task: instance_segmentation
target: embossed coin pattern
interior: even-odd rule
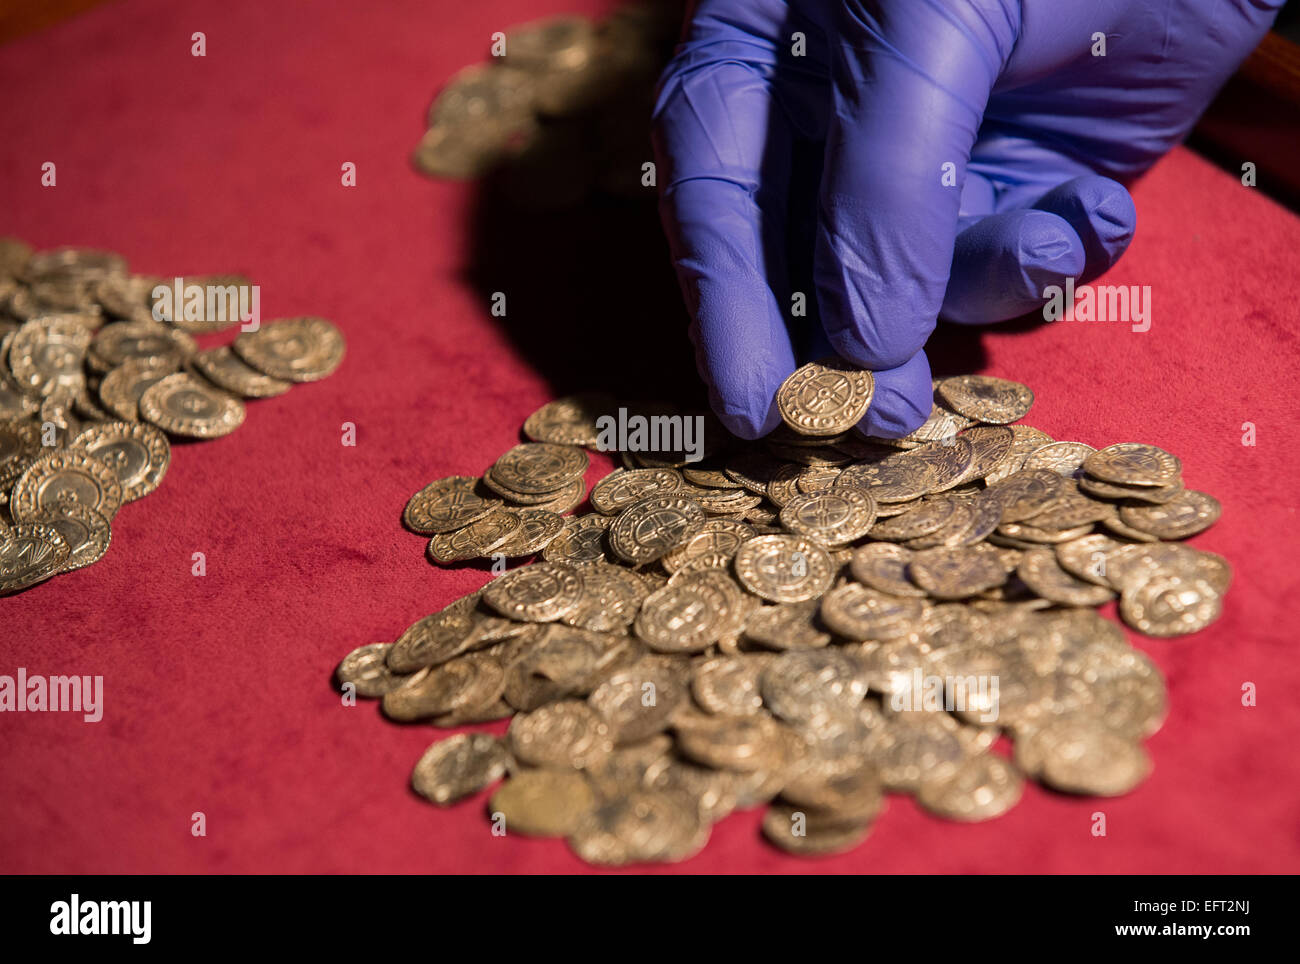
[[[57,529],[68,552],[54,573],[84,568],[104,557],[111,545],[113,517],[123,503],[137,501],[155,491],[167,475],[173,453],[169,438],[212,439],[231,434],[247,417],[243,400],[284,394],[295,382],[319,379],[336,369],[343,356],[343,339],[336,327],[320,319],[273,320],[238,335],[238,345],[224,344],[200,351],[191,334],[216,332],[242,324],[237,304],[216,301],[249,286],[248,279],[232,276],[189,277],[185,281],[205,292],[204,306],[191,302],[180,311],[153,310],[161,279],[129,273],[125,259],[111,252],[73,247],[37,253],[13,238],[0,241],[0,312],[19,320],[0,320],[0,506],[8,506],[7,520]],[[44,580],[45,567],[17,568],[6,591],[16,591]],[[18,549],[47,559],[62,554],[34,535],[18,544]],[[566,511],[584,495],[580,488],[562,493]],[[543,542],[535,524],[521,551]]]

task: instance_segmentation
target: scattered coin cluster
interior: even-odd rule
[[[212,439],[231,433],[245,420],[245,399],[280,395],[296,384],[329,376],[343,360],[344,341],[336,326],[320,318],[297,318],[264,323],[258,330],[241,332],[230,344],[200,350],[193,336],[220,331],[241,323],[235,311],[208,318],[206,300],[199,311],[175,312],[176,321],[156,321],[150,300],[156,286],[170,282],[129,273],[125,259],[111,252],[70,248],[35,253],[20,240],[0,240],[0,596],[16,592],[56,575],[98,562],[110,547],[112,520],[121,506],[150,494],[161,484],[172,458],[169,438]],[[224,276],[187,280],[187,284],[233,290],[250,284],[245,278]]]
[[[503,455],[482,475],[436,479],[405,506],[404,525],[429,537],[433,562],[533,557],[386,642],[362,646],[343,659],[336,676],[396,720],[452,727],[510,718],[505,738],[470,732],[434,743],[414,768],[414,789],[437,804],[447,805],[497,784],[487,807],[512,833],[566,838],[575,854],[596,865],[682,860],[704,847],[712,825],[734,810],[766,805],[763,832],[778,847],[804,856],[841,852],[864,841],[890,793],[909,793],[930,813],[960,821],[991,819],[1016,805],[1027,777],[1068,793],[1118,796],[1138,786],[1152,766],[1142,742],[1159,728],[1167,710],[1163,676],[1097,608],[1115,599],[1126,623],[1152,637],[1193,633],[1218,617],[1231,572],[1223,558],[1179,542],[1213,524],[1220,510],[1213,497],[1183,487],[1179,459],[1154,445],[1121,442],[1098,450],[1024,425],[1034,394],[1019,383],[981,375],[938,379],[930,419],[906,439],[866,439],[853,430],[872,401],[872,377],[831,359],[796,370],[777,395],[785,425],[761,442],[745,443],[717,431],[702,462],[667,453],[622,453],[623,465],[585,491],[584,478],[600,415],[618,410],[615,400],[592,394],[553,401],[526,420],[526,441]]]
[[[426,132],[413,154],[412,163],[421,173],[440,178],[469,180],[502,168],[511,198],[529,206],[564,206],[595,192],[624,197],[651,199],[655,193],[642,183],[643,165],[652,158],[647,134],[655,81],[675,41],[682,15],[680,2],[623,5],[599,23],[582,16],[558,16],[513,27],[494,47],[489,63],[468,66],[448,81],[429,109]]]

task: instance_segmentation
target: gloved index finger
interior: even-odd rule
[[[952,259],[965,171],[990,92],[1012,50],[1018,27],[1019,0],[848,0],[839,11],[832,64],[835,109],[830,123],[819,203],[815,274],[822,319],[831,343],[842,356],[871,369],[893,369],[919,352],[933,329],[942,303]]]
[[[771,158],[780,158],[790,135],[771,99],[769,65],[741,60],[759,55],[752,42],[712,42],[697,52],[686,47],[666,72],[655,111],[655,146],[661,174],[661,210],[675,267],[692,317],[698,367],[711,389],[712,406],[728,429],[742,437],[755,438],[772,430],[780,420],[774,405],[775,391],[796,366],[783,310],[772,287],[784,288],[780,241],[784,233],[783,208],[763,203],[768,198],[784,201],[789,171]]]

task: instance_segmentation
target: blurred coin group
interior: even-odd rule
[[[172,458],[169,438],[212,439],[231,433],[245,421],[245,399],[283,394],[295,383],[327,377],[341,362],[345,346],[338,328],[319,318],[275,320],[240,332],[231,343],[202,350],[194,338],[242,325],[236,305],[249,302],[250,281],[237,275],[185,279],[186,289],[214,293],[222,299],[197,298],[188,310],[156,310],[155,290],[172,286],[169,280],[131,274],[123,257],[111,252],[72,247],[38,252],[16,239],[0,239],[0,595],[17,592],[57,574],[96,563],[110,547],[112,521],[120,506],[149,494],[162,482]]]
[[[1132,791],[1152,769],[1143,743],[1164,721],[1167,697],[1161,673],[1098,608],[1114,600],[1125,623],[1148,636],[1183,636],[1216,620],[1231,577],[1226,560],[1180,542],[1210,526],[1221,510],[1212,496],[1183,487],[1181,461],[1155,445],[1125,442],[1101,448],[1054,438],[1021,422],[1035,397],[1025,385],[981,374],[936,379],[930,419],[905,439],[866,439],[854,429],[871,403],[872,377],[830,358],[795,371],[776,396],[785,425],[758,442],[741,442],[714,427],[699,462],[666,452],[621,452],[622,465],[586,491],[587,449],[597,447],[599,418],[625,406],[597,394],[557,399],[528,418],[525,436],[481,475],[436,479],[411,497],[403,516],[407,528],[430,537],[428,555],[436,564],[528,557],[531,563],[502,571],[483,589],[415,622],[392,643],[366,644],[344,658],[336,676],[362,696],[379,698],[390,718],[450,727],[510,719],[504,739],[473,732],[434,743],[414,771],[415,790],[444,806],[505,779],[487,805],[509,832],[566,838],[576,855],[597,864],[682,860],[705,846],[711,825],[735,810],[767,805],[763,832],[778,848],[809,856],[843,851],[862,843],[890,793],[907,793],[936,816],[965,821],[994,818],[1016,805],[1027,777],[1068,793],[1103,796]]]
[[[623,5],[599,22],[583,16],[557,16],[513,27],[494,41],[489,62],[465,67],[445,84],[429,110],[426,132],[412,156],[412,164],[422,173],[441,179],[471,179],[499,170],[510,199],[527,207],[554,208],[577,202],[592,194],[647,199],[655,197],[644,166],[652,159],[648,135],[654,85],[676,39],[684,6],[675,0]]]

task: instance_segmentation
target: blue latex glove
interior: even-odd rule
[[[697,359],[715,410],[731,432],[749,439],[768,433],[780,423],[773,396],[799,363],[834,353],[876,372],[876,395],[862,428],[870,434],[898,437],[918,427],[931,411],[931,375],[923,347],[939,316],[958,322],[989,322],[1017,316],[1042,306],[1044,286],[1094,278],[1116,261],[1131,240],[1137,215],[1122,182],[1138,175],[1185,136],[1220,87],[1266,32],[1283,0],[699,0],[662,82],[654,114],[662,215],[690,313]],[[807,319],[790,316],[797,279],[812,279]],[[792,53],[796,32],[805,36],[804,56]],[[1105,56],[1095,56],[1096,34],[1105,34]],[[795,145],[814,157],[801,169]],[[956,186],[943,184],[947,163]]]

